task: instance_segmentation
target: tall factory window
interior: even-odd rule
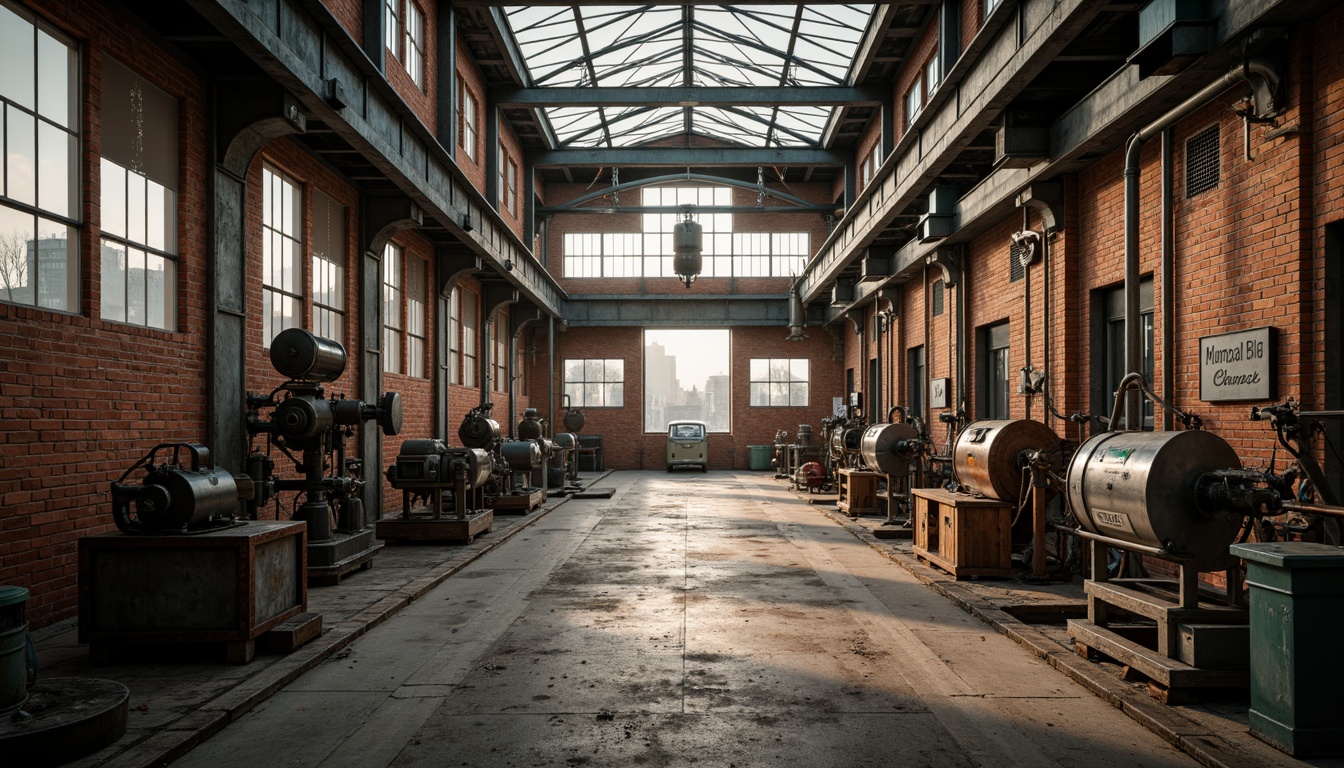
[[[940,62],[937,48],[936,47],[924,66],[924,70],[926,90],[926,94],[929,98],[934,94],[941,81],[941,73]]]
[[[100,191],[101,227],[101,317],[107,320],[168,330],[176,329],[177,259],[178,101],[113,59],[104,58],[102,75],[103,127]]]
[[[444,342],[447,352],[446,356],[448,371],[448,380],[450,384],[462,384],[462,363],[461,318],[462,292],[460,287],[454,287],[450,293],[447,312],[447,333]]]
[[[909,410],[909,416],[925,418],[925,410],[924,395],[926,384],[925,350],[923,346],[907,349],[907,400],[906,405]],[[874,418],[880,416],[874,413]]]
[[[423,89],[424,85],[425,65],[425,21],[423,13],[413,0],[408,0],[406,7],[406,13],[404,43],[404,65],[416,86]]]
[[[939,279],[934,281],[932,288],[931,308],[932,316],[937,317],[942,315],[944,311],[944,301],[945,285],[943,279]]]
[[[564,364],[564,392],[570,397],[571,405],[577,407],[623,407],[624,359],[565,359]]]
[[[923,95],[922,72],[915,80],[907,92],[905,100],[906,110],[906,129],[908,130],[922,109],[923,105]]]
[[[302,192],[298,184],[268,165],[263,170],[263,311],[263,345],[268,348],[272,339],[282,331],[302,325],[303,288],[304,280],[302,268],[302,221],[303,211]]]
[[[312,330],[316,335],[344,343],[344,313],[346,250],[346,209],[320,190],[313,193],[312,252],[313,291]]]
[[[427,291],[427,261],[416,256],[412,256],[406,259],[406,291],[407,375],[423,379],[427,377],[427,320],[425,311]]]
[[[518,201],[518,165],[511,155],[501,146],[499,150],[499,167],[500,171],[499,192],[501,209],[517,216],[519,212]]]
[[[467,86],[461,72],[457,73],[460,117],[461,122],[459,134],[459,143],[467,158],[474,162],[477,158],[478,135],[479,131],[478,120],[479,111],[477,99]]]
[[[403,248],[389,242],[385,248],[383,263],[383,347],[382,351],[384,373],[402,373],[402,274]]]
[[[386,48],[392,52],[394,56],[400,58],[400,31],[399,8],[400,0],[384,0],[384,40]]]
[[[809,400],[809,359],[752,358],[749,362],[750,406],[775,406],[806,407]]]
[[[0,115],[5,127],[5,146],[0,158],[0,300],[66,312],[79,312],[79,165],[78,54],[74,42],[42,24],[26,11],[0,3]]]
[[[468,291],[462,291],[462,309],[461,313],[462,327],[463,383],[469,386],[475,386],[479,384],[477,363],[478,359],[479,299],[475,293]]]
[[[1123,286],[1100,291],[1094,298],[1093,338],[1100,341],[1095,347],[1102,350],[1101,359],[1093,358],[1094,368],[1101,375],[1094,380],[1093,394],[1096,405],[1093,410],[1109,417],[1114,404],[1114,394],[1121,380],[1127,373],[1125,346],[1125,296]],[[1141,354],[1141,372],[1151,386],[1154,369],[1154,302],[1153,281],[1151,277],[1141,280],[1139,290]],[[1152,401],[1142,398],[1143,429],[1154,429],[1154,414]]]
[[[731,426],[730,349],[730,335],[727,329],[659,329],[644,331],[644,428],[646,432],[665,432],[668,422],[676,420],[704,420],[710,432],[728,432]]]
[[[507,314],[500,312],[491,327],[492,343],[492,387],[494,391],[508,392],[508,375],[509,323]]]
[[[979,370],[980,418],[991,419],[1009,419],[1010,366],[1009,359],[1009,324],[1005,322],[979,329]]]

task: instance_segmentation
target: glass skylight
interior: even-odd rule
[[[835,86],[849,84],[853,60],[872,15],[873,5],[797,5],[697,6],[516,6],[504,8],[504,17],[522,57],[532,87],[660,87]],[[550,107],[542,110],[562,147],[631,146],[690,131],[747,146],[817,146],[834,107],[631,107]]]

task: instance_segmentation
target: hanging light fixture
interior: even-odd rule
[[[674,249],[673,266],[674,271],[688,289],[702,270],[702,227],[694,221],[694,206],[687,205],[682,207],[683,220],[676,223],[673,229],[673,245]]]

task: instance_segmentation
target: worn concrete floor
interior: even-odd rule
[[[174,766],[710,766],[1011,765],[1164,766],[1196,763],[1008,639],[949,602],[761,474],[624,472],[604,480],[618,489],[611,500],[572,500],[444,583],[190,752]]]

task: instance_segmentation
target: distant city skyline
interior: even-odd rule
[[[645,430],[661,431],[669,420],[694,419],[706,421],[712,431],[727,431],[730,427],[729,399],[727,395],[729,383],[729,332],[724,329],[700,330],[646,330],[644,340],[645,357],[644,374],[645,389],[644,408]]]

